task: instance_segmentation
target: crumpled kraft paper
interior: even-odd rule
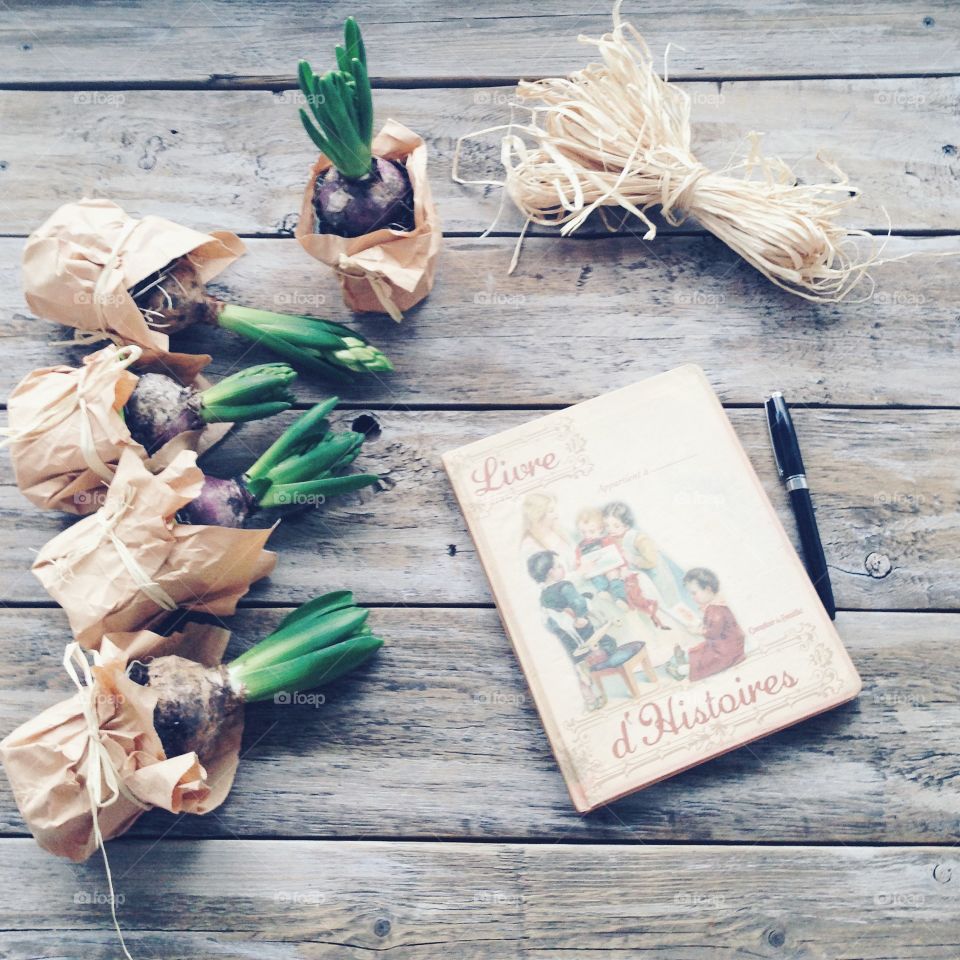
[[[95,648],[104,634],[151,628],[176,608],[224,616],[234,613],[236,604],[254,582],[271,573],[277,556],[262,549],[273,529],[239,529],[208,525],[178,524],[175,512],[199,494],[204,480],[193,451],[180,451],[160,473],[153,475],[132,449],[123,450],[115,476],[109,487],[104,505],[95,513],[76,522],[42,547],[31,569],[53,598],[64,608],[77,641],[86,648]]]
[[[337,273],[345,303],[354,311],[386,312],[399,322],[403,312],[421,301],[432,289],[442,235],[427,176],[427,151],[422,138],[394,120],[388,120],[372,142],[373,154],[387,159],[404,161],[413,190],[415,229],[410,232],[382,229],[352,239],[316,232],[316,214],[312,203],[316,178],[332,165],[322,153],[313,167],[304,195],[295,236],[310,255],[332,267]]]
[[[72,327],[91,338],[111,339],[120,344],[136,344],[144,348],[147,357],[168,355],[169,337],[160,330],[151,328],[128,291],[175,259],[188,255],[205,284],[245,252],[245,245],[233,234],[222,230],[205,234],[156,216],[135,219],[110,200],[85,198],[59,207],[27,240],[23,254],[22,275],[26,303],[37,316]]]
[[[201,765],[195,752],[167,758],[152,721],[157,694],[127,678],[125,671],[129,661],[174,654],[211,666],[220,664],[230,632],[208,625],[188,624],[182,632],[165,638],[147,631],[103,637],[92,673],[92,687],[50,707],[17,728],[0,743],[0,755],[22,816],[39,844],[49,852],[78,862],[87,859],[96,849],[91,801],[87,778],[91,773],[92,733],[84,711],[83,698],[87,698],[94,711],[99,739],[117,776],[116,799],[99,808],[98,823],[104,841],[125,832],[143,812],[156,806],[174,813],[206,813],[220,805],[228,793],[236,771],[243,727],[243,709],[235,711],[217,744],[217,753]],[[111,792],[106,782],[98,784],[105,799]]]
[[[9,443],[17,486],[34,505],[81,515],[91,514],[103,504],[107,488],[123,450],[130,449],[146,461],[146,450],[132,438],[120,411],[136,387],[138,377],[128,368],[138,356],[140,348],[109,346],[86,357],[80,369],[62,365],[34,370],[16,386],[8,401]],[[154,471],[168,464],[183,448],[203,453],[224,437],[232,425],[218,422],[198,431],[186,432],[168,442],[147,461]],[[209,361],[209,356],[176,355],[190,362],[141,365],[141,370],[154,369],[178,380],[182,384],[202,389],[208,384],[198,373]]]

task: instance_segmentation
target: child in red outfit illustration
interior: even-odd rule
[[[715,572],[703,567],[689,570],[684,577],[684,582],[693,598],[701,608],[703,616],[701,632],[704,637],[704,642],[687,650],[690,680],[700,680],[718,673],[744,660],[745,656],[744,647],[745,635],[729,607],[719,596],[719,582]]]

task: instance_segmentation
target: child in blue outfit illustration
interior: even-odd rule
[[[588,708],[596,709],[607,700],[601,687],[592,680],[590,671],[602,668],[617,666],[627,662],[646,647],[642,641],[627,642],[621,645],[610,635],[604,634],[589,648],[585,648],[585,642],[594,638],[595,629],[590,619],[588,599],[593,595],[581,593],[571,581],[566,578],[566,571],[554,551],[541,551],[529,557],[527,566],[530,576],[541,587],[540,604],[547,612],[547,627],[561,642],[577,667],[581,693]],[[573,634],[553,613],[566,616],[572,624]]]

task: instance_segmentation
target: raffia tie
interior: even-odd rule
[[[119,268],[122,258],[121,249],[133,232],[144,221],[140,220],[132,220],[122,229],[108,254],[94,285],[93,302],[100,327],[97,331],[74,329],[73,337],[65,341],[52,341],[53,345],[67,344],[87,346],[107,340],[123,346],[123,341],[116,334],[109,332],[109,323],[105,309],[108,299],[106,289],[112,273]]]
[[[393,299],[391,287],[382,272],[370,270],[356,263],[354,259],[341,252],[338,264],[334,269],[339,276],[347,278],[366,280],[369,284],[385,312],[395,321],[400,323],[403,319],[403,314]]]
[[[578,37],[597,51],[601,59],[567,76],[519,82],[509,123],[460,136],[454,152],[453,181],[465,185],[502,186],[501,205],[487,235],[502,214],[504,197],[511,199],[525,219],[507,273],[516,267],[524,237],[530,224],[558,227],[564,237],[578,230],[594,212],[609,230],[618,230],[633,216],[645,226],[644,240],[654,240],[657,230],[647,211],[659,207],[666,222],[676,226],[689,215],[778,287],[812,302],[833,303],[848,299],[855,290],[857,302],[869,299],[874,288],[869,269],[910,256],[957,256],[956,250],[881,258],[885,243],[865,230],[843,227],[840,217],[858,194],[836,166],[818,155],[832,176],[829,182],[803,184],[781,159],[760,154],[758,134],[749,133],[750,153],[714,171],[698,162],[691,148],[690,94],[667,79],[666,56],[661,77],[642,35],[620,16],[622,0],[615,0],[612,31],[598,38]],[[494,132],[501,133],[501,162],[506,173],[499,179],[465,179],[459,169],[464,143]]]
[[[72,642],[65,646],[63,661],[64,668],[78,691],[78,697],[87,728],[87,749],[80,762],[90,805],[93,831],[96,847],[101,850],[110,897],[111,916],[124,956],[129,960],[133,960],[126,945],[116,912],[116,896],[108,857],[99,823],[99,813],[122,797],[144,811],[151,809],[150,805],[142,802],[127,789],[103,739],[96,707],[97,694],[87,657],[78,643]],[[93,653],[95,664],[99,664],[99,654]]]
[[[0,442],[0,448],[9,444],[38,436],[56,427],[78,411],[80,412],[78,445],[87,467],[108,484],[114,476],[114,469],[103,462],[96,448],[89,411],[84,393],[98,389],[103,386],[103,380],[114,372],[107,363],[94,365],[86,365],[80,370],[76,382],[39,411],[27,425],[17,430],[6,428],[0,430],[5,439]],[[129,345],[115,350],[114,359],[121,369],[125,369],[137,361],[142,355],[142,347]]]
[[[79,553],[69,554],[54,561],[54,565],[62,581],[70,579],[74,562],[98,548],[103,539],[108,539],[115,549],[136,587],[161,609],[170,612],[178,609],[178,604],[164,589],[161,585],[155,582],[143,568],[116,531],[116,526],[133,504],[135,492],[128,486],[123,492],[117,506],[109,511],[106,506],[93,515],[101,528],[102,534],[101,539]]]

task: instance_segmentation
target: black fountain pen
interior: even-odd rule
[[[817,525],[796,433],[790,413],[782,394],[777,390],[765,402],[766,416],[779,477],[788,491],[798,530],[803,556],[808,574],[831,620],[835,619],[836,608],[824,553]]]

